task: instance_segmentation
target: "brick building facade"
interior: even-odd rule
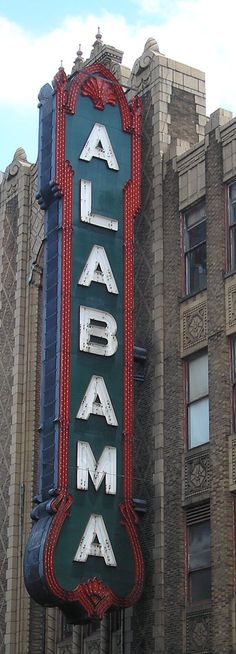
[[[1,524],[0,529],[0,654],[96,654],[231,654],[236,651],[235,580],[235,529],[234,496],[236,489],[236,385],[236,231],[236,121],[228,111],[218,110],[207,120],[205,112],[205,82],[203,73],[169,59],[160,53],[155,39],[148,39],[142,55],[135,63],[131,73],[122,66],[122,53],[102,43],[99,37],[92,51],[90,61],[100,61],[112,70],[122,83],[130,87],[129,96],[139,93],[142,103],[142,209],[136,220],[135,319],[135,344],[147,351],[146,360],[135,362],[135,497],[146,500],[147,512],[140,520],[140,534],[145,562],[145,582],[142,597],[134,607],[105,617],[101,624],[71,628],[56,609],[43,609],[28,598],[22,578],[22,555],[29,530],[32,496],[37,492],[38,456],[38,423],[42,285],[43,215],[36,202],[37,167],[28,163],[23,149],[18,149],[0,184],[0,295],[1,299],[0,432],[1,472],[0,499]],[[80,52],[74,66],[78,70],[83,64]]]

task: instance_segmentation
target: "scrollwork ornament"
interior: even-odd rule
[[[132,85],[139,89],[144,87],[147,83],[149,78],[150,72],[150,66],[155,54],[159,54],[159,47],[155,39],[149,38],[145,44],[144,51],[140,58],[135,61],[132,71]]]
[[[19,170],[20,166],[20,165],[19,161],[17,161],[13,160],[13,161],[6,169],[4,177],[8,182],[11,178],[16,176]]]
[[[16,151],[14,155],[13,160],[7,167],[4,174],[3,178],[3,182],[7,182],[6,194],[8,198],[13,195],[17,192],[17,180],[15,179],[20,169],[21,165],[25,165],[29,166],[31,164],[28,164],[26,154],[23,148],[19,147]]]

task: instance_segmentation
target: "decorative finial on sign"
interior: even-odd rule
[[[74,62],[74,65],[72,69],[72,73],[76,72],[77,71],[82,67],[84,60],[82,54],[83,56],[83,53],[81,49],[81,44],[79,44],[79,48],[76,54],[77,54],[77,56]]]
[[[93,45],[93,48],[99,49],[101,48],[103,44],[102,40],[102,36],[100,31],[100,27],[98,27],[98,31],[95,37],[96,40],[95,41]]]
[[[98,27],[98,31],[96,35],[96,39],[97,41],[101,41],[102,40],[102,36],[100,31],[100,27]]]
[[[52,82],[53,87],[55,88],[66,83],[67,77],[64,68],[63,64],[63,60],[61,60],[60,65],[56,74]]]
[[[77,55],[78,59],[82,60],[82,57],[83,53],[81,49],[81,44],[79,44],[79,48],[77,52]]]

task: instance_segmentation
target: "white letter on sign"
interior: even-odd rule
[[[80,194],[80,207],[81,221],[86,222],[101,227],[115,231],[119,230],[118,229],[118,220],[99,214],[92,213],[92,190],[91,181],[83,179],[81,179]]]
[[[80,350],[82,351],[104,356],[111,356],[116,352],[118,345],[117,339],[115,335],[117,331],[117,323],[111,314],[97,309],[81,306],[80,309]]]
[[[90,134],[86,143],[80,155],[80,159],[87,161],[91,161],[92,158],[95,157],[106,161],[109,168],[115,170],[119,170],[119,167],[105,126],[102,124],[95,123]]]
[[[94,245],[90,253],[78,282],[78,284],[86,286],[90,286],[92,281],[98,282],[106,285],[108,292],[118,294],[118,290],[107,255],[105,250],[103,246]]]
[[[77,489],[84,490],[88,490],[88,475],[89,473],[96,491],[98,490],[105,475],[105,486],[106,494],[116,494],[116,448],[108,446],[105,447],[97,463],[89,443],[79,441],[77,447]]]
[[[100,557],[103,557],[107,566],[117,566],[116,561],[108,534],[105,525],[103,518],[101,515],[92,514],[87,525],[74,558],[74,561],[81,562],[85,562],[89,555]]]
[[[97,415],[101,415],[105,417],[107,424],[114,426],[118,425],[116,417],[103,377],[93,375],[90,381],[83,399],[77,414],[76,418],[80,419],[87,420],[91,414]]]

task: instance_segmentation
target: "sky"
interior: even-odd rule
[[[229,110],[236,116],[236,92],[234,63],[235,59],[236,0],[224,0],[223,4],[214,0],[119,0],[119,2],[107,0],[37,0],[0,0],[0,59],[1,63],[0,106],[0,171],[4,171],[11,161],[17,148],[24,147],[29,162],[35,162],[37,158],[38,136],[38,91],[47,82],[51,82],[62,61],[66,74],[70,73],[80,43],[85,59],[89,56],[99,26],[101,30],[103,42],[124,51],[123,64],[131,68],[135,60],[142,54],[146,40],[150,37],[156,38],[161,52],[171,58],[206,72],[207,114],[221,107]]]

